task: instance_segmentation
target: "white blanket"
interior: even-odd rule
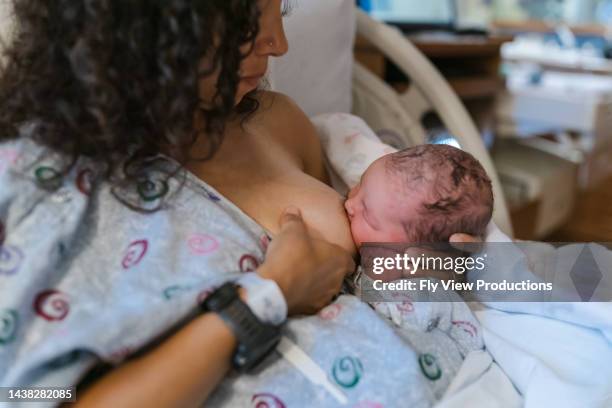
[[[612,407],[612,302],[588,303],[583,302],[529,303],[522,302],[502,303],[490,303],[475,313],[482,325],[487,348],[523,396],[525,407]],[[572,267],[584,245],[569,245],[556,249],[546,244],[532,245],[533,250],[526,255],[517,252],[516,256],[526,256],[534,262],[524,262],[533,270],[511,271],[512,262],[497,266],[497,273],[508,275],[519,273],[531,273],[535,279],[539,276],[555,282],[555,286],[568,286],[568,268]],[[598,299],[612,299],[612,283],[608,275],[612,264],[612,252],[600,246],[590,243],[590,249],[605,275],[596,292]],[[498,229],[492,228],[487,240],[494,242],[511,242]]]
[[[549,303],[514,303],[487,303],[486,308],[475,313],[482,325],[487,348],[523,396],[526,407],[612,407],[612,302],[588,303],[583,302]],[[557,249],[543,244],[537,255],[539,262],[531,262],[533,275],[541,276],[546,273],[549,279],[561,282],[568,278],[567,268],[574,264],[579,245],[570,245]],[[612,261],[612,253],[602,247],[590,244],[592,251],[598,263],[608,271]],[[599,299],[612,299],[612,284],[605,272],[597,291]],[[503,270],[504,265],[499,265],[500,273],[510,273]]]

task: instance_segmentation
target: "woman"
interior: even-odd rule
[[[240,274],[218,268],[252,270],[281,289],[290,315],[317,312],[337,294],[343,277],[354,268],[354,250],[348,227],[342,236],[328,236],[326,223],[347,223],[339,196],[328,185],[320,145],[310,122],[292,102],[281,95],[256,91],[271,57],[281,57],[288,49],[283,30],[281,0],[136,1],[61,1],[13,0],[18,27],[0,83],[0,154],[6,166],[0,166],[0,216],[4,257],[15,264],[10,268],[0,263],[3,319],[15,328],[0,341],[0,362],[12,368],[1,378],[4,386],[26,381],[63,384],[66,378],[76,382],[101,361],[122,361],[127,354],[148,345],[147,351],[91,382],[77,400],[81,405],[170,406],[196,405],[205,400],[227,373],[237,345],[236,333],[215,313],[203,313],[161,340],[160,336],[193,310],[193,286],[183,283],[166,287],[163,294],[173,307],[161,301],[156,284],[185,276],[213,288]],[[212,258],[220,245],[231,251],[249,251],[235,264]],[[264,256],[255,243],[263,230],[275,237]],[[322,216],[316,208],[322,204],[334,210]],[[143,332],[123,341],[126,330]],[[242,289],[240,296],[245,302],[254,294]],[[105,354],[118,341],[117,354]],[[23,312],[32,304],[34,313]]]

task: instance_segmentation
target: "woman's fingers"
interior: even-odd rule
[[[345,275],[354,270],[355,264],[350,254],[338,246],[312,236],[303,220],[299,209],[293,206],[285,209],[279,219],[280,230],[268,248],[265,261],[258,269],[258,273],[265,278],[275,280],[278,284],[286,298],[290,314],[309,313],[314,313],[329,303],[334,296],[338,293]]]
[[[483,239],[480,237],[474,236],[467,234],[462,233],[452,234],[448,242],[455,248],[462,251],[470,253],[475,253],[481,251],[483,244]]]
[[[462,233],[456,233],[451,236],[449,240],[450,243],[480,243],[482,242],[482,238]]]

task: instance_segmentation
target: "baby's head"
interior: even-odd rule
[[[491,182],[484,169],[474,157],[459,149],[445,145],[423,145],[384,156],[372,164],[363,175],[359,184],[350,191],[345,207],[350,220],[352,236],[358,247],[364,242],[407,242],[420,243],[447,242],[452,234],[461,232],[477,236],[483,235],[492,215],[493,201]]]

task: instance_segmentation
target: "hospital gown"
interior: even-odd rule
[[[198,303],[220,284],[255,270],[264,259],[269,237],[257,223],[207,184],[187,172],[168,180],[176,165],[167,160],[157,160],[144,167],[137,183],[112,185],[97,178],[100,169],[82,157],[66,176],[62,173],[66,160],[25,138],[0,145],[0,386],[75,386],[91,370],[101,364],[118,365],[198,312]],[[367,305],[354,296],[343,296],[315,316],[290,319],[284,333],[295,340],[348,396],[351,407],[430,407],[440,398],[443,390],[435,384],[446,384],[453,372],[443,365],[447,359],[437,354],[441,348],[427,350],[434,331],[421,330],[419,342],[408,341]],[[257,374],[227,377],[210,398],[209,406],[248,407],[337,406],[337,402],[322,388],[309,382],[304,376],[275,353],[270,356]],[[423,316],[446,331],[452,324],[445,311],[430,306]]]

